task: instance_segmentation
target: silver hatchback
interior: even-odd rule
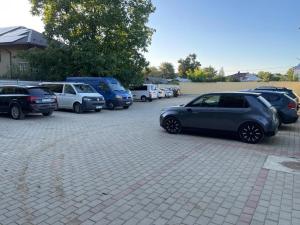
[[[203,129],[225,131],[237,132],[242,141],[248,143],[258,143],[266,136],[272,136],[277,133],[278,125],[278,121],[276,109],[266,100],[261,95],[256,93],[236,92],[221,92],[219,93],[210,93],[201,95],[185,105],[167,108],[168,109],[163,110],[160,116],[160,125],[168,132],[174,134],[180,133],[184,129],[188,128],[197,129]]]

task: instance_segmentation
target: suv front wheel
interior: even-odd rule
[[[264,137],[264,131],[259,124],[258,124],[254,122],[248,122],[241,125],[238,131],[239,136],[242,141],[246,143],[255,144],[261,141]]]
[[[75,113],[79,114],[83,112],[82,105],[81,104],[77,102],[77,103],[74,104],[73,109]]]
[[[12,118],[13,119],[17,120],[22,119],[26,116],[25,115],[22,110],[20,106],[17,104],[13,104],[10,108],[10,114]]]

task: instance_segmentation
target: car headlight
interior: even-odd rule
[[[116,95],[115,98],[118,99],[122,99],[122,96],[118,95]]]
[[[84,96],[83,101],[92,101],[92,99],[87,97],[85,97]]]

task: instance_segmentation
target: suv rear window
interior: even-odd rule
[[[45,88],[36,87],[34,88],[30,88],[28,89],[28,93],[31,95],[38,95],[36,96],[45,95],[52,95],[53,93],[49,90]]]
[[[42,85],[45,87],[52,91],[52,92],[57,93],[62,93],[63,91],[63,84],[44,84],[46,85]]]
[[[264,97],[260,96],[256,98],[262,103],[262,104],[268,108],[272,107],[272,106]]]

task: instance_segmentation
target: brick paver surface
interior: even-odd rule
[[[53,117],[31,116],[21,121],[14,121],[4,116],[0,116],[0,224],[35,224],[55,225],[122,224],[130,225],[195,224],[249,224],[254,225],[265,224],[300,225],[300,176],[287,173],[263,169],[263,165],[268,155],[280,155],[300,158],[300,123],[284,126],[276,137],[270,138],[258,145],[248,145],[232,139],[191,134],[169,135],[159,127],[158,118],[161,109],[168,106],[184,103],[192,98],[187,96],[178,98],[160,100],[149,103],[136,103],[128,110],[104,111],[100,113],[87,113],[79,115],[68,112],[55,112]]]

